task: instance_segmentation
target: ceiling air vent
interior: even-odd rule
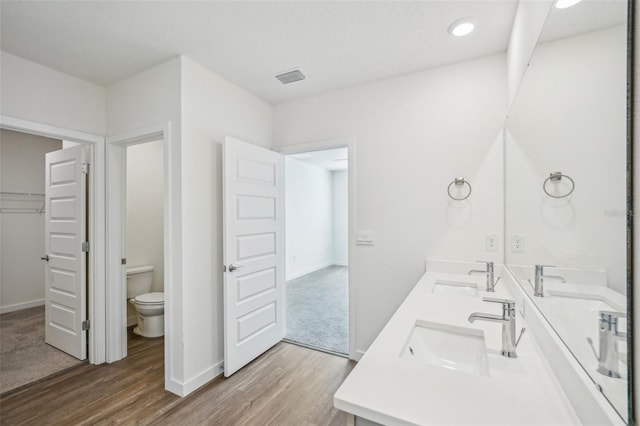
[[[296,69],[297,70],[294,70],[282,73],[275,76],[282,84],[287,84],[298,81],[303,80],[306,78],[305,76],[300,70]]]

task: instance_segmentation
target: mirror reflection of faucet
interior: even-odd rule
[[[494,281],[494,262],[490,261],[476,261],[479,263],[486,263],[486,270],[472,270],[468,271],[468,275],[478,274],[482,274],[486,275],[486,292],[495,292],[495,287],[500,279],[500,277]]]
[[[551,265],[535,265],[535,274],[533,288],[534,286],[534,296],[539,297],[544,297],[544,280],[549,278],[553,279],[557,279],[563,283],[567,282],[565,278],[561,276],[557,275],[544,275],[544,267],[556,267]],[[530,284],[532,282],[529,280]]]
[[[618,318],[626,318],[626,313],[622,312],[603,311],[599,311],[599,354],[596,353],[592,340],[589,336],[586,341],[590,344],[599,363],[597,371],[605,376],[613,378],[621,378],[619,371],[619,342],[627,340],[627,333],[618,331]]]

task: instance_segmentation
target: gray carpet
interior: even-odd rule
[[[334,265],[286,282],[286,316],[287,330],[285,339],[298,344],[336,354],[348,355],[349,346],[348,267]]]
[[[31,308],[7,313],[0,315],[0,394],[19,387],[81,363],[79,360],[45,343],[44,329],[45,325],[45,315],[44,306]]]

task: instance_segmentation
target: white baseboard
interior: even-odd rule
[[[183,393],[183,385],[180,383],[174,380],[170,379],[165,379],[165,390],[166,390],[176,395],[181,397],[184,396]]]
[[[287,275],[286,277],[286,281],[289,281],[308,274],[325,268],[333,265],[332,261],[327,263],[323,264],[312,267],[296,273],[295,274]]]
[[[366,351],[358,350],[354,350],[356,351],[352,354],[351,354],[349,358],[352,360],[356,361],[360,361],[360,360],[363,356],[365,352]]]
[[[343,261],[337,262],[339,261],[335,261],[334,260],[333,265],[340,266],[348,266],[348,262],[347,261]]]
[[[40,299],[38,300],[22,303],[11,305],[0,307],[0,314],[11,312],[43,305],[45,304],[45,299]]]
[[[171,380],[165,382],[165,389],[179,396],[184,397],[186,396],[200,387],[214,379],[223,373],[223,362],[222,361],[209,368],[208,368],[194,377],[181,384],[179,382]]]

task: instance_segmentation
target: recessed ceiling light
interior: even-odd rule
[[[475,27],[475,20],[470,17],[462,18],[454,22],[449,26],[448,31],[452,36],[461,37],[467,35],[473,31]]]
[[[565,9],[573,6],[580,2],[582,0],[557,0],[555,6],[558,9]]]

